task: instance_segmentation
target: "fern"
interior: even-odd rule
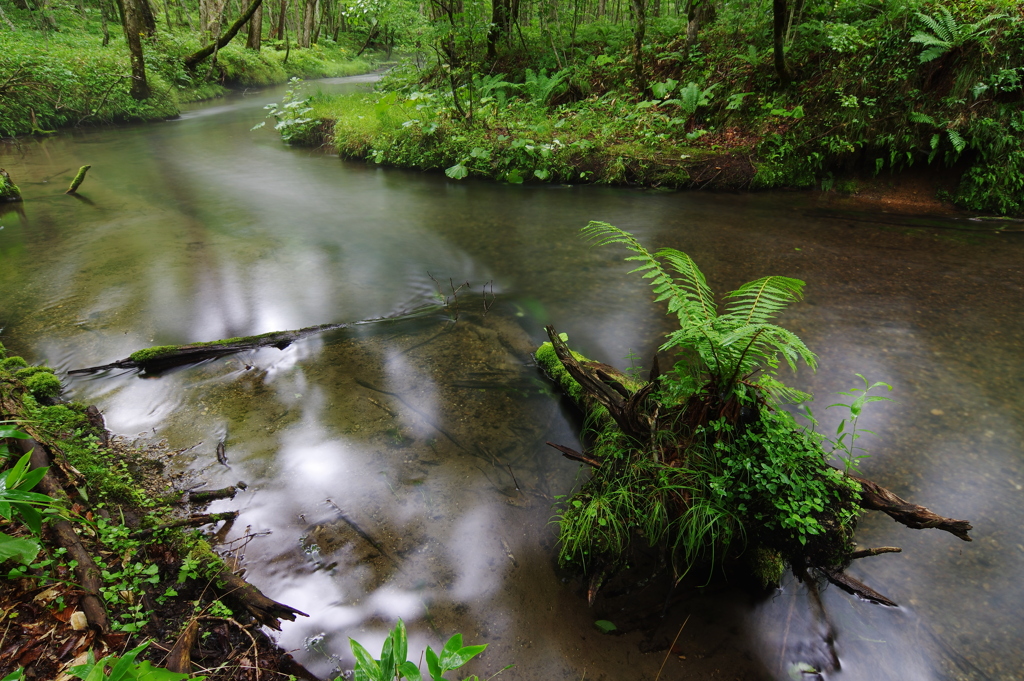
[[[559,93],[562,85],[571,73],[569,69],[562,69],[549,77],[544,69],[537,72],[527,68],[522,88],[524,92],[531,101],[545,107],[555,95]]]
[[[992,14],[973,24],[961,24],[953,16],[946,7],[939,7],[939,13],[933,16],[918,12],[917,17],[931,32],[918,31],[909,40],[921,44],[927,48],[919,56],[919,63],[928,63],[969,42],[978,41],[996,29],[988,25],[1007,16],[1003,14]]]
[[[582,230],[584,235],[598,245],[623,244],[635,254],[625,260],[641,263],[632,272],[650,280],[657,302],[666,301],[669,313],[678,316],[680,328],[668,335],[660,350],[680,350],[695,353],[701,362],[695,369],[726,394],[732,392],[738,383],[760,370],[764,372],[756,386],[777,401],[799,401],[806,398],[804,394],[785,386],[773,376],[782,359],[794,371],[801,360],[814,370],[817,358],[793,332],[769,322],[789,305],[802,299],[804,282],[789,277],[769,276],[752,281],[725,295],[725,313],[719,316],[713,294],[703,274],[689,255],[666,247],[652,255],[629,233],[604,222],[591,222]]]

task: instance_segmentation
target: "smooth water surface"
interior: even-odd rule
[[[0,162],[21,186],[26,201],[0,214],[0,338],[11,350],[64,371],[114,361],[146,346],[208,340],[381,316],[410,309],[457,289],[459,317],[359,327],[147,378],[127,371],[67,379],[70,397],[99,405],[115,433],[166,440],[180,452],[170,463],[218,488],[244,479],[247,491],[214,507],[242,511],[223,535],[229,541],[257,534],[243,549],[248,577],[270,596],[311,614],[285,626],[279,642],[323,676],[352,664],[348,636],[374,649],[398,616],[408,622],[416,651],[460,630],[468,642],[491,645],[472,670],[484,677],[511,663],[501,679],[655,679],[712,678],[799,678],[835,657],[834,679],[1012,679],[1024,670],[1024,533],[1020,521],[1024,507],[1024,235],[825,215],[807,195],[664,193],[590,187],[509,186],[344,162],[315,150],[287,148],[270,129],[250,131],[281,91],[251,92],[195,107],[179,120],[131,128],[93,130],[0,146]],[[762,599],[725,585],[685,594],[653,628],[606,636],[592,626],[597,618],[628,625],[621,598],[587,606],[580,587],[556,569],[552,504],[584,473],[544,444],[548,440],[577,447],[578,418],[549,388],[529,359],[547,324],[555,324],[582,352],[625,369],[630,350],[647,362],[669,323],[615,248],[591,249],[576,234],[592,218],[630,229],[650,248],[670,245],[691,253],[720,293],[767,273],[806,279],[808,296],[783,319],[821,356],[821,371],[800,373],[792,382],[816,393],[819,416],[836,391],[856,386],[855,372],[893,384],[895,403],[873,407],[860,425],[876,431],[862,472],[906,498],[975,525],[972,544],[940,532],[910,530],[876,515],[866,516],[857,538],[865,546],[898,545],[905,552],[861,560],[849,571],[902,605],[885,609],[827,587],[819,603],[798,583]],[[62,193],[77,167],[93,165],[77,199]],[[366,87],[339,78],[324,88]],[[216,459],[217,442],[225,442],[227,466]],[[834,429],[838,416],[823,414],[824,427]]]

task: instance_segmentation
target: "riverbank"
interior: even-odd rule
[[[233,497],[236,487],[204,492],[174,490],[167,477],[166,465],[175,454],[163,443],[131,441],[107,433],[97,408],[60,401],[61,380],[47,367],[29,367],[21,357],[8,357],[0,344],[0,453],[6,455],[5,487],[0,493],[6,511],[0,535],[0,554],[10,571],[0,587],[0,605],[7,621],[0,661],[0,675],[10,678],[60,678],[73,667],[138,648],[137,658],[174,671],[160,678],[184,679],[197,668],[211,679],[250,679],[264,672],[313,678],[260,630],[260,624],[279,629],[279,618],[294,619],[296,611],[270,600],[234,575],[212,548],[206,535],[183,528],[230,522],[238,513],[205,514],[200,511],[211,500]],[[226,546],[236,569],[246,542]],[[5,676],[20,669],[23,676]],[[178,479],[178,485],[196,482]]]
[[[509,182],[603,183],[675,188],[822,189],[850,193],[864,180],[896,178],[909,169],[926,168],[940,177],[935,197],[963,209],[1006,215],[1024,213],[1024,71],[1024,20],[1017,12],[985,14],[981,8],[923,11],[895,4],[867,17],[854,5],[818,9],[804,16],[786,49],[784,78],[772,56],[771,35],[735,17],[704,25],[698,37],[687,39],[678,19],[666,18],[651,22],[639,58],[625,26],[595,22],[572,43],[564,60],[526,39],[492,61],[454,70],[440,63],[409,64],[387,76],[374,96],[310,97],[302,115],[283,110],[279,118],[287,141],[331,145],[340,155],[392,166],[444,171],[451,179],[478,176]]]
[[[179,114],[181,104],[220,96],[233,87],[266,86],[285,83],[292,77],[311,78],[339,77],[366,73],[374,69],[372,58],[355,57],[353,48],[327,42],[302,49],[280,41],[268,42],[259,52],[234,41],[218,51],[215,60],[203,63],[192,73],[185,68],[183,60],[199,43],[160,32],[147,45],[148,80],[152,95],[140,101],[132,98],[129,53],[122,39],[113,37],[105,47],[100,36],[83,23],[81,31],[43,32],[32,29],[5,30],[0,36],[0,106],[0,136],[53,133],[56,129],[92,125],[169,119]]]

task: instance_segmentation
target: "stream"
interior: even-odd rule
[[[143,441],[165,439],[177,453],[166,461],[174,473],[216,489],[243,480],[249,488],[210,510],[240,510],[240,517],[220,534],[243,556],[248,578],[267,594],[311,615],[284,625],[278,643],[322,677],[352,666],[349,636],[376,652],[397,617],[409,625],[411,656],[461,631],[467,644],[490,644],[466,670],[504,680],[807,679],[834,650],[840,667],[823,678],[847,680],[1020,679],[1024,656],[1024,233],[966,220],[936,220],[826,211],[810,193],[678,193],[584,186],[518,186],[377,167],[283,144],[271,126],[251,131],[284,89],[245,92],[193,106],[176,121],[0,142],[0,161],[23,190],[24,204],[0,206],[0,340],[13,352],[63,371],[107,363],[151,345],[213,340],[400,313],[447,296],[456,315],[347,329],[148,377],[122,370],[65,379],[67,397],[100,406],[112,431]],[[879,514],[866,514],[856,535],[861,546],[901,546],[904,552],[858,560],[849,572],[900,604],[899,609],[873,605],[832,587],[823,588],[820,605],[792,579],[765,598],[724,583],[693,591],[649,629],[602,634],[593,621],[623,622],[620,600],[589,608],[580,586],[557,568],[553,506],[585,473],[543,443],[548,440],[579,448],[579,419],[529,360],[548,323],[567,333],[574,349],[621,368],[648,363],[670,322],[616,248],[591,248],[577,233],[591,219],[630,230],[650,249],[669,245],[693,255],[718,294],[768,273],[805,279],[807,296],[782,318],[820,356],[820,369],[782,378],[818,396],[814,408],[826,433],[836,429],[835,393],[860,385],[855,373],[892,384],[894,402],[871,405],[858,426],[876,431],[858,442],[869,451],[861,473],[911,501],[974,524],[971,544],[943,532],[910,530]],[[365,89],[371,77],[320,81],[326,91]],[[93,165],[76,198],[63,193],[79,165]]]

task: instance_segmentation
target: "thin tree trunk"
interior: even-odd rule
[[[0,6],[0,18],[12,31],[16,29],[15,25],[11,21],[4,12],[2,6]]]
[[[785,61],[784,44],[787,16],[787,0],[773,0],[773,40],[775,69],[782,85],[787,86],[791,80]]]
[[[635,51],[634,64],[634,76],[637,88],[642,91],[646,88],[646,84],[643,69],[643,54],[642,49],[647,27],[647,13],[646,0],[631,0],[636,26],[634,36],[634,47]]]

